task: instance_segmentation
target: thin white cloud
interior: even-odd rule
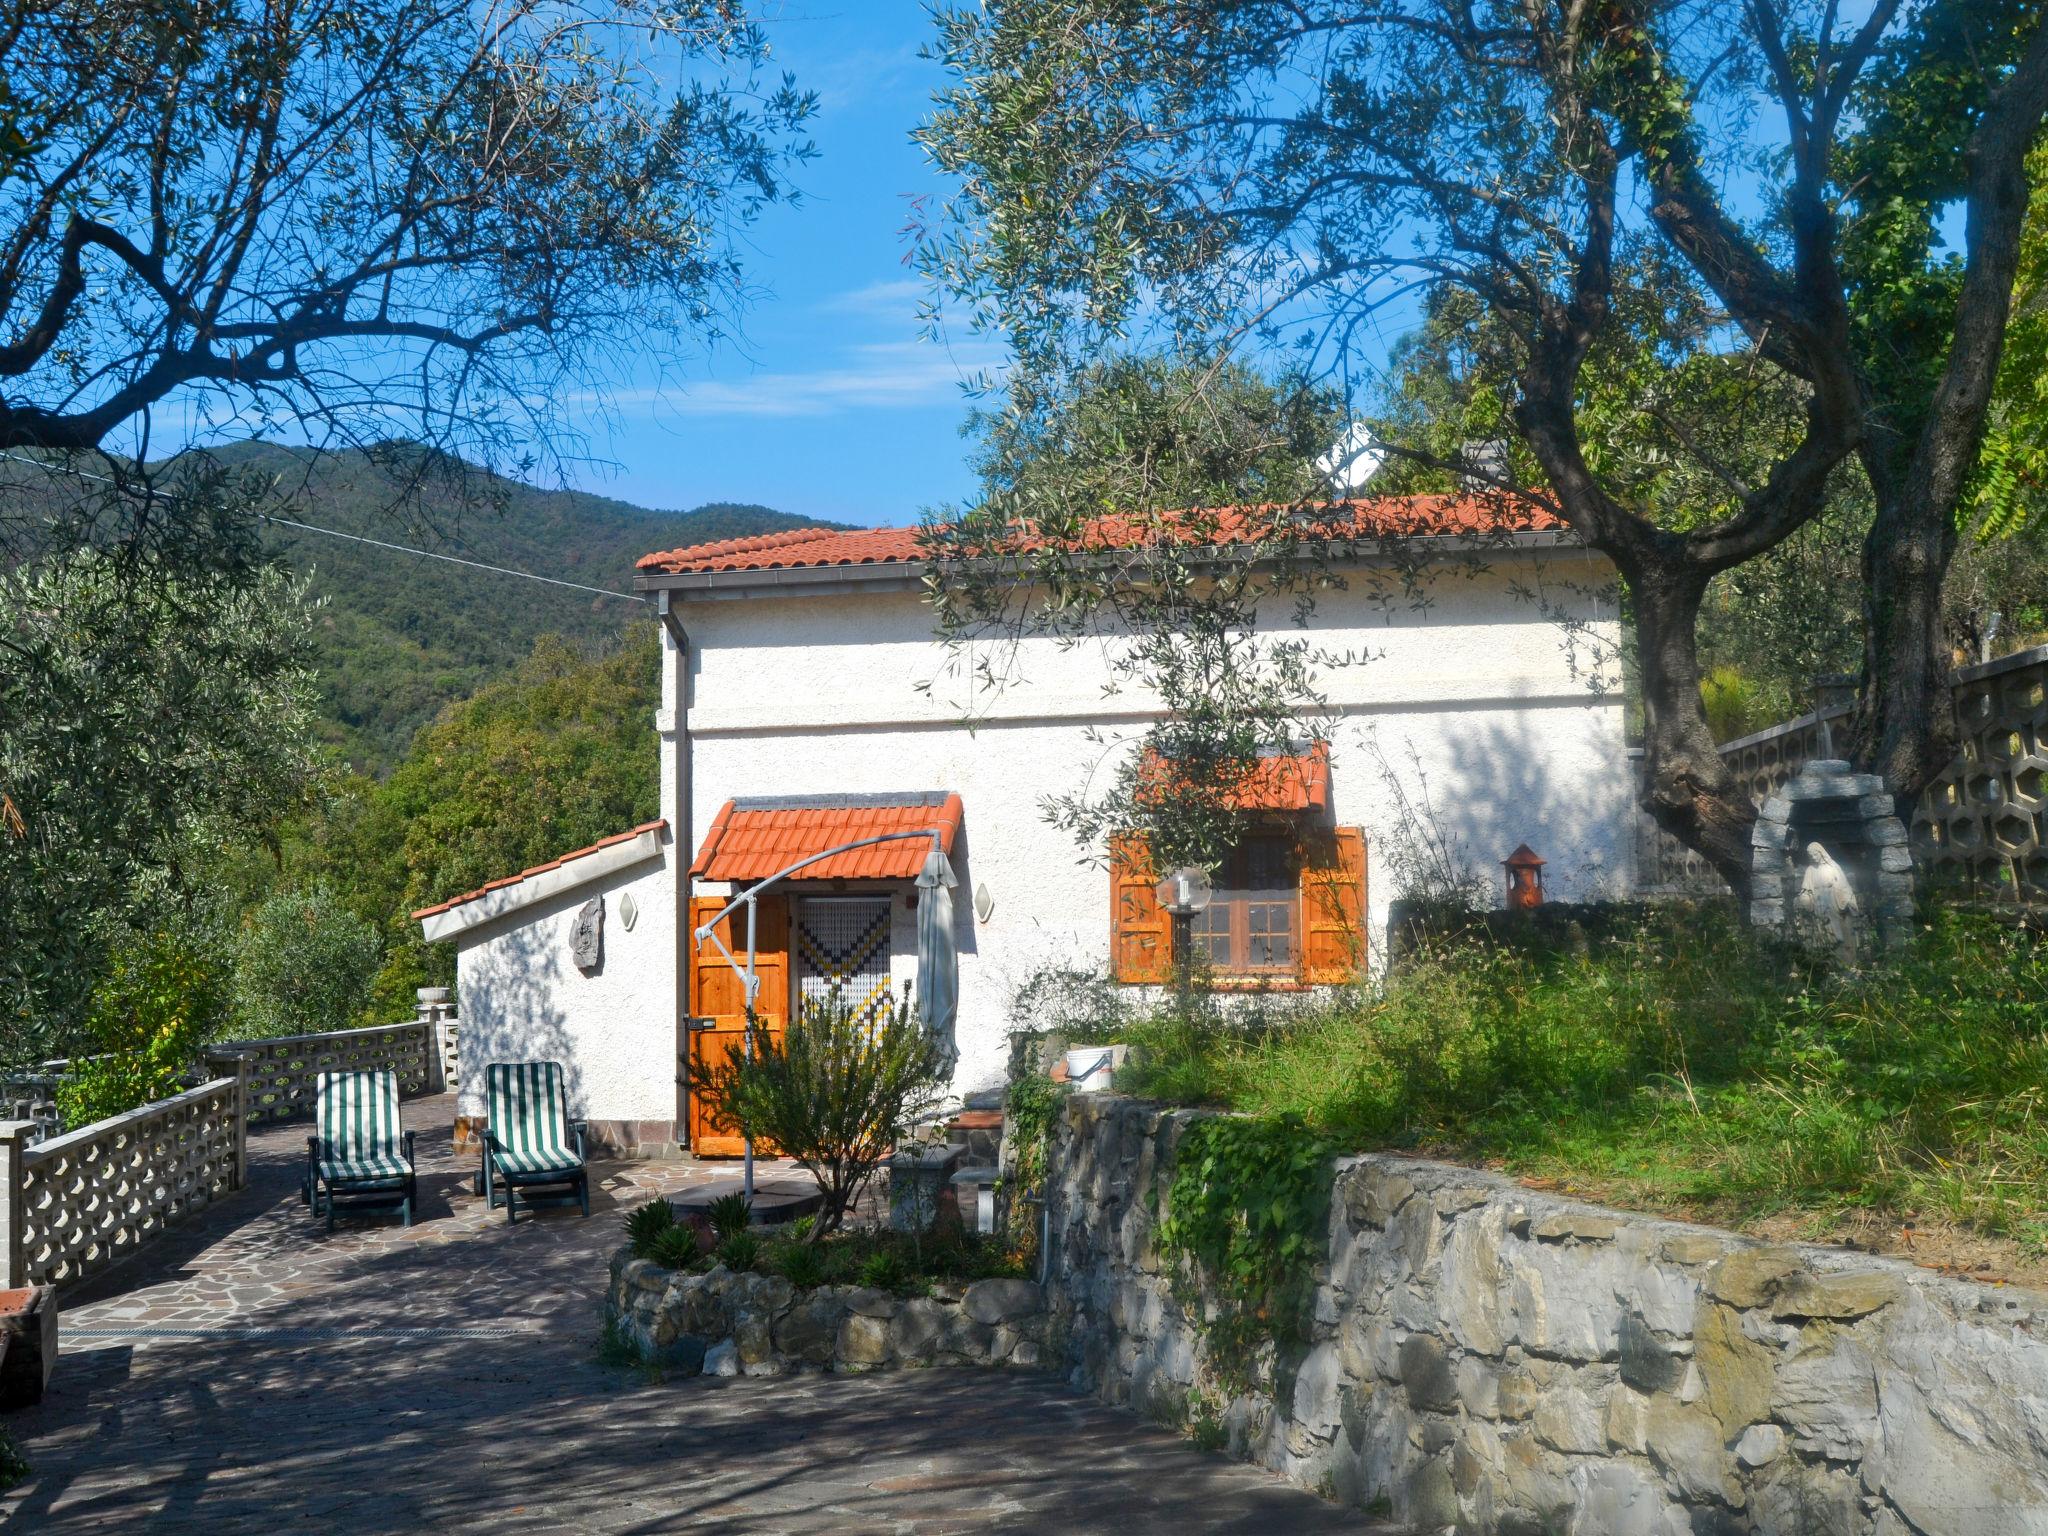
[[[898,408],[961,401],[963,385],[981,374],[1001,371],[1002,350],[988,343],[949,348],[926,342],[887,342],[846,347],[839,365],[811,370],[763,372],[739,379],[681,380],[664,389],[629,391],[607,397],[613,407],[639,404],[676,416],[802,417],[835,414],[849,410]]]
[[[929,295],[928,284],[916,278],[876,282],[829,296],[815,306],[821,312],[897,318],[916,315],[918,305]]]

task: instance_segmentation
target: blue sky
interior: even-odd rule
[[[959,381],[997,359],[988,340],[955,334],[945,346],[920,340],[917,307],[924,288],[906,264],[903,230],[915,197],[942,198],[946,186],[909,138],[942,74],[917,55],[931,24],[919,0],[790,0],[763,8],[776,61],[822,98],[812,129],[819,156],[798,172],[802,206],[771,209],[744,238],[750,280],[763,291],[744,317],[744,338],[706,359],[670,362],[658,379],[652,365],[618,382],[609,410],[584,425],[594,463],[571,468],[570,479],[581,487],[653,507],[683,509],[709,501],[754,502],[821,518],[876,525],[913,522],[923,507],[960,499],[972,486],[958,430],[969,406]]]

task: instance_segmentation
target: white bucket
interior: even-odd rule
[[[1068,1050],[1064,1057],[1069,1085],[1079,1092],[1103,1091],[1110,1087],[1113,1070],[1124,1054],[1124,1047],[1117,1045],[1080,1047]]]

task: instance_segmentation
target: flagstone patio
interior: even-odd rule
[[[422,1215],[410,1232],[390,1222],[348,1224],[329,1235],[297,1199],[306,1128],[286,1125],[251,1137],[249,1187],[63,1300],[63,1355],[45,1403],[3,1421],[35,1470],[26,1484],[0,1499],[0,1529],[49,1533],[119,1531],[805,1532],[1107,1531],[1145,1533],[1362,1531],[1383,1527],[1069,1392],[1052,1376],[944,1371],[766,1380],[663,1380],[596,1360],[599,1297],[622,1211],[650,1195],[733,1177],[731,1164],[605,1163],[593,1169],[593,1217],[556,1209],[512,1227],[468,1192],[473,1163],[451,1152],[452,1098],[410,1101],[405,1120],[419,1131]]]

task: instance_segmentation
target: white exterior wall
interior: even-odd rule
[[[630,1145],[644,1138],[619,1129],[618,1122],[673,1122],[676,1107],[675,1068],[676,1025],[675,966],[677,925],[672,841],[665,841],[659,855],[518,909],[457,936],[457,982],[463,1071],[457,1114],[481,1118],[485,1112],[483,1064],[493,1061],[548,1059],[563,1063],[572,1115],[608,1123],[606,1139]],[[600,967],[584,974],[571,958],[568,938],[578,910],[599,893],[606,899]],[[630,891],[638,909],[631,931],[622,922],[619,899]]]
[[[1145,698],[1102,696],[1108,672],[1100,650],[1026,642],[1007,691],[979,699],[931,636],[931,615],[914,591],[689,599],[680,605],[691,648],[685,718],[690,746],[690,806],[674,803],[677,669],[672,647],[665,653],[664,812],[696,840],[728,797],[942,789],[961,793],[966,817],[954,857],[961,973],[958,1092],[998,1087],[1006,1065],[1010,999],[1019,984],[1046,965],[1106,966],[1111,920],[1107,873],[1040,815],[1043,796],[1074,791],[1114,762],[1088,731],[1134,740],[1157,712]],[[1447,575],[1433,586],[1427,611],[1385,611],[1358,591],[1323,596],[1311,632],[1329,650],[1370,652],[1370,660],[1326,673],[1325,693],[1342,718],[1331,743],[1333,820],[1366,829],[1370,941],[1379,948],[1396,885],[1392,867],[1404,814],[1383,780],[1382,761],[1398,774],[1413,805],[1423,799],[1410,749],[1418,758],[1439,823],[1498,894],[1501,859],[1523,840],[1548,859],[1547,884],[1557,900],[1625,895],[1630,882],[1630,795],[1619,686],[1597,697],[1588,681],[1588,649],[1509,590],[1509,574],[1586,614],[1579,592],[1606,585],[1607,567],[1577,550],[1495,557],[1493,573]],[[914,927],[898,894],[895,970],[914,972]],[[1609,657],[1619,636],[1610,603],[1588,638]],[[975,919],[973,893],[985,885],[994,903],[988,922]]]

